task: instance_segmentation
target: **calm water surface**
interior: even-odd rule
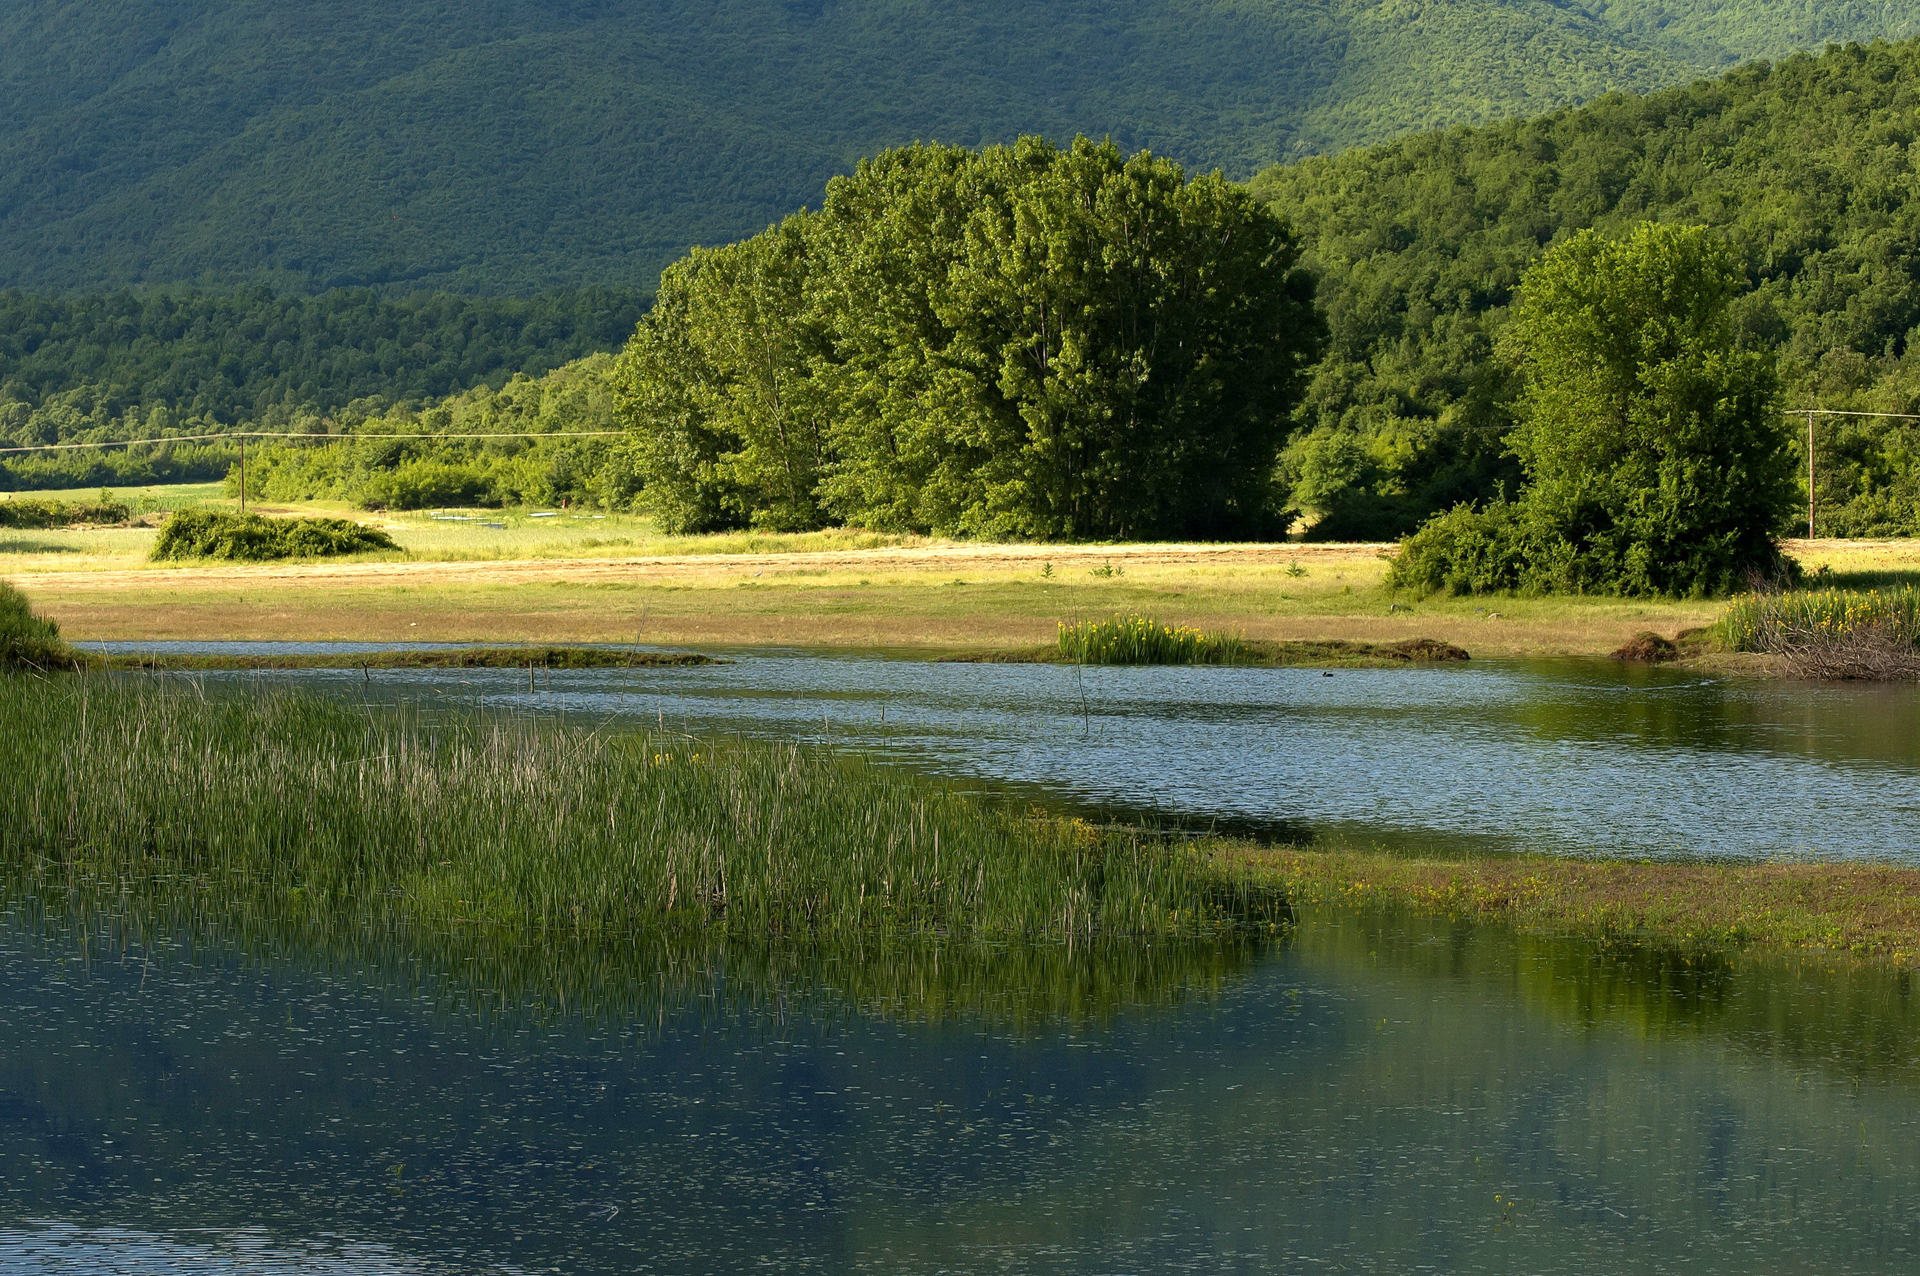
[[[379,671],[371,677],[331,670],[271,675],[357,697],[441,701],[828,741],[961,776],[1032,786],[1080,803],[1291,836],[1419,846],[1475,843],[1562,853],[1920,860],[1920,687],[1820,686],[1715,679],[1592,663],[1562,662],[1384,670],[1130,669],[952,664],[765,653],[695,669],[552,671],[529,693],[525,671]],[[175,644],[167,650],[274,650],[265,644]]]
[[[1160,1272],[1165,1271],[1888,1272],[1920,1265],[1920,1064],[1910,990],[1891,976],[1807,976],[1763,965],[1733,968],[1436,926],[1309,916],[1293,943],[1172,1004],[1093,1006],[1088,1017],[1009,1030],[971,1012],[941,1024],[828,1005],[742,1006],[722,997],[667,1000],[649,1012],[538,1014],[507,1004],[478,1009],[440,979],[384,968],[145,949],[93,950],[0,918],[0,1273],[257,1273],[872,1271]]]

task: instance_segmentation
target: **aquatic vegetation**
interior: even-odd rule
[[[1806,676],[1837,679],[1887,679],[1920,676],[1920,587],[1908,586],[1885,589],[1822,589],[1748,595],[1735,599],[1714,628],[1714,637],[1730,651],[1779,655],[1792,671]]]
[[[1058,644],[1060,656],[1072,663],[1107,665],[1201,664],[1231,664],[1243,661],[1247,653],[1246,644],[1236,636],[1212,634],[1190,627],[1168,625],[1155,619],[1136,614],[1095,621],[1060,622]]]
[[[963,794],[938,781],[835,752],[739,740],[593,730],[501,715],[376,711],[295,693],[208,696],[191,683],[94,676],[0,681],[0,862],[32,868],[42,888],[71,893],[157,893],[234,917],[257,913],[281,925],[302,923],[629,942],[636,935],[800,944],[929,940],[988,943],[1209,939],[1256,930],[1284,916],[1284,900],[1203,865],[1182,846],[1139,832],[1112,832]]]
[[[379,550],[399,550],[398,544],[386,533],[344,519],[326,518],[271,519],[258,515],[200,508],[179,510],[168,517],[150,554],[154,561],[197,559],[256,561],[343,556]]]
[[[23,669],[66,669],[75,667],[80,657],[61,639],[57,625],[33,612],[25,595],[11,585],[0,581],[0,671]]]

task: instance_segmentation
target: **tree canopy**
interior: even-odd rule
[[[1464,506],[1412,536],[1394,567],[1399,584],[1461,592],[1513,589],[1677,595],[1723,593],[1779,572],[1783,563],[1772,533],[1793,501],[1793,466],[1778,403],[1773,352],[1741,347],[1733,308],[1745,275],[1726,242],[1704,227],[1642,224],[1617,237],[1585,231],[1544,254],[1524,277],[1500,345],[1521,386],[1511,446],[1527,481],[1518,498],[1478,513]]]
[[[1322,347],[1322,327],[1295,242],[1277,217],[1216,175],[1191,179],[1172,161],[1082,139],[1064,149],[1033,137],[979,151],[928,145],[885,152],[829,185],[824,202],[741,244],[693,254],[664,273],[657,303],[619,360],[616,401],[635,431],[647,503],[670,528],[805,527],[827,522],[977,536],[1076,538],[1270,531],[1279,515],[1270,473],[1303,377]]]

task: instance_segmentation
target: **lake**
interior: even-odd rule
[[[1309,908],[1282,942],[1207,954],[1140,954],[1121,976],[1066,953],[1044,989],[970,978],[951,954],[921,970],[757,969],[742,961],[622,955],[586,973],[543,953],[452,959],[351,936],[323,953],[171,922],[74,921],[15,900],[0,925],[0,1273],[445,1273],[798,1271],[1111,1273],[1179,1271],[1880,1272],[1920,1266],[1920,1015],[1907,974],[1546,938],[1409,917]],[[767,653],[704,669],[540,672],[410,672],[205,675],[208,690],[292,682],[340,695],[822,740],[1071,805],[1315,838],[1601,852],[1913,860],[1920,794],[1915,691],[1726,682],[1591,664],[1384,670],[1129,670],[927,664]]]

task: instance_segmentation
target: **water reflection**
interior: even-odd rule
[[[147,947],[79,949],[16,921],[0,929],[0,1219],[48,1221],[0,1226],[0,1269],[149,1271],[89,1238],[135,1234],[147,1245],[217,1253],[237,1237],[303,1272],[352,1246],[396,1270],[717,1271],[757,1264],[796,1271],[1262,1271],[1309,1265],[1356,1270],[1888,1271],[1919,1259],[1920,1129],[1912,1008],[1891,976],[1736,964],[1689,971],[1682,960],[1459,928],[1330,915],[1306,917],[1293,946],[1267,954],[1202,998],[1010,1031],[964,1018],[926,1022],[722,999],[662,1008],[650,1021],[451,1001],[414,972]]]
[[[482,703],[495,708],[677,723],[691,729],[825,740],[947,772],[1003,784],[1034,785],[1074,802],[1297,839],[1355,840],[1413,847],[1477,844],[1563,853],[1916,860],[1920,844],[1920,688],[1812,686],[1708,679],[1661,671],[1569,662],[1384,670],[1092,669],[967,665],[772,654],[696,669],[551,671],[532,692],[522,671],[305,672],[274,676],[356,697]],[[173,644],[173,649],[221,649],[221,644]]]

